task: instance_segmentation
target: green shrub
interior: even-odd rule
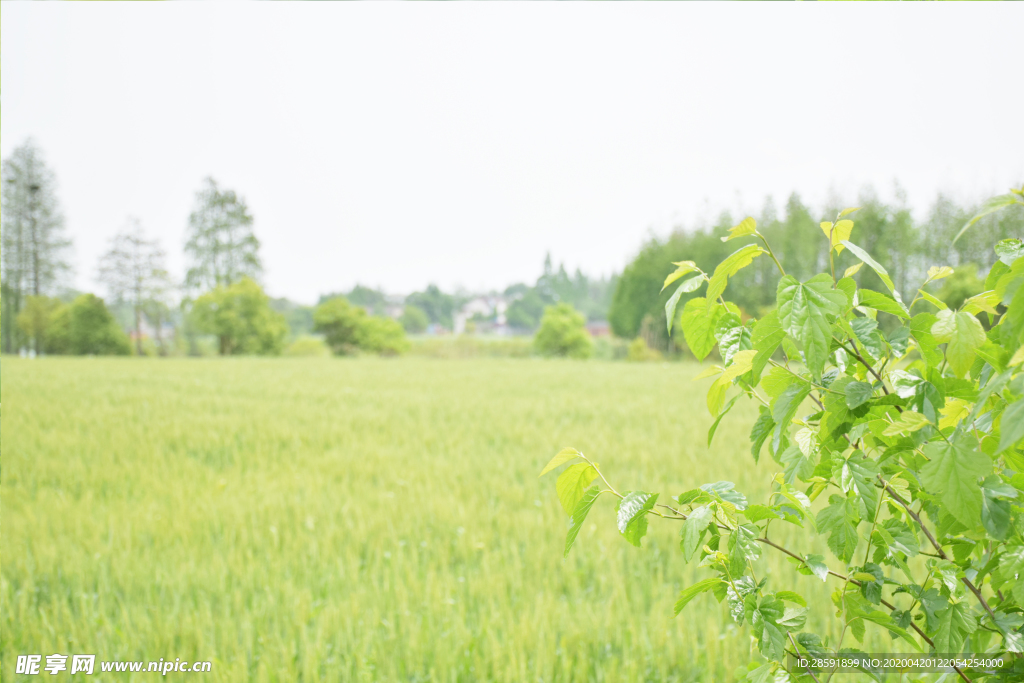
[[[284,355],[295,357],[323,357],[331,355],[330,350],[322,338],[311,336],[301,336],[291,343],[284,351]]]
[[[401,316],[400,321],[405,331],[411,334],[416,334],[424,332],[429,324],[429,319],[426,313],[419,307],[412,305],[407,305],[404,309],[403,315]]]
[[[564,302],[546,308],[538,331],[534,339],[534,345],[539,354],[546,356],[559,356],[584,359],[592,356],[593,344],[591,337],[585,328],[585,318],[569,304]]]
[[[246,277],[228,287],[220,286],[198,298],[193,305],[192,316],[198,330],[216,336],[218,340],[218,350],[221,355],[276,355],[281,353],[288,330],[284,316],[270,308],[269,298],[254,280]]]
[[[336,355],[350,355],[360,351],[389,355],[401,354],[408,350],[409,344],[402,326],[399,322],[389,318],[368,315],[362,307],[352,305],[345,297],[334,297],[317,306],[314,312],[314,329],[325,334],[327,344]]]
[[[365,318],[357,329],[356,336],[356,343],[360,350],[381,355],[398,355],[408,351],[410,345],[402,325],[394,319],[377,316],[370,316]]]
[[[759,653],[739,675],[750,681],[831,681],[828,670],[786,662],[788,652],[815,658],[850,652],[847,634],[862,642],[868,627],[902,642],[892,648],[952,657],[971,652],[1003,657],[1003,668],[952,666],[961,680],[1024,681],[1024,338],[1024,240],[1007,238],[994,245],[997,259],[979,292],[954,309],[924,290],[928,283],[955,275],[950,266],[933,266],[915,297],[907,305],[884,267],[851,240],[854,208],[822,224],[829,269],[802,281],[787,273],[751,217],[739,223],[722,239],[743,244],[708,274],[693,261],[679,261],[664,287],[682,279],[665,306],[669,334],[681,296],[706,288],[704,295],[687,300],[679,320],[688,346],[700,361],[717,348],[720,361],[695,378],[714,378],[705,400],[713,422],[708,434],[709,447],[722,419],[741,398],[751,399],[759,413],[750,430],[751,454],[756,464],[765,450],[775,464],[770,495],[762,502],[749,501],[730,481],[689,482],[676,497],[641,491],[617,491],[591,458],[570,447],[556,454],[541,474],[565,465],[555,486],[570,523],[563,554],[568,554],[597,499],[607,494],[618,499],[615,526],[629,543],[639,548],[652,516],[678,523],[683,563],[696,560],[704,578],[680,592],[675,613],[706,592],[725,605],[736,625],[749,627]],[[737,305],[725,298],[732,277],[763,255],[779,270],[775,309],[756,321],[742,321]],[[807,598],[795,592],[796,578],[764,573],[762,554],[785,553],[796,573],[817,579]],[[805,630],[814,603],[833,609],[843,625],[837,642],[822,638],[820,625]],[[982,215],[1004,207],[1024,208],[1024,187],[990,201]],[[879,278],[880,290],[859,287],[853,276],[865,265]],[[832,561],[785,541],[813,543],[817,535],[833,554]],[[860,262],[844,271],[835,268],[835,256],[844,251]],[[984,314],[990,326],[987,331],[977,316]]]
[[[92,294],[83,294],[75,299],[69,306],[56,308],[50,325],[49,344],[53,353],[68,353],[80,355],[127,355],[131,353],[131,345],[128,336],[118,324],[102,299]]]
[[[657,350],[651,348],[643,337],[637,337],[628,345],[627,360],[634,362],[655,361],[663,359],[662,354]]]

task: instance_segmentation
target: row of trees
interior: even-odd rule
[[[902,198],[888,204],[869,191],[861,195],[854,241],[876,257],[891,275],[896,290],[908,301],[915,294],[914,283],[923,279],[929,265],[939,263],[956,267],[956,274],[945,282],[935,283],[933,292],[954,306],[983,289],[978,274],[988,272],[995,259],[990,245],[1001,239],[1024,235],[1024,211],[1008,211],[987,216],[954,244],[953,238],[979,207],[959,205],[949,197],[939,196],[923,221],[915,221]],[[691,260],[709,273],[717,263],[750,240],[723,243],[722,239],[736,222],[725,213],[714,225],[687,229],[680,227],[667,238],[650,240],[620,275],[607,317],[615,334],[624,338],[644,337],[650,346],[663,350],[684,345],[682,338],[669,338],[664,309],[671,292],[659,293],[673,261]],[[816,236],[822,234],[817,216],[836,215],[835,205],[814,212],[794,193],[780,212],[769,198],[756,220],[759,231],[770,241],[783,269],[803,280],[829,266],[829,251]],[[772,259],[754,262],[729,281],[734,301],[746,315],[758,316],[774,304],[773,296],[780,276]],[[861,268],[854,276],[859,288],[883,290],[882,282],[872,269]],[[834,255],[834,268],[841,273],[858,262],[847,250]],[[676,310],[681,312],[687,300],[697,295],[688,293],[682,297]]]

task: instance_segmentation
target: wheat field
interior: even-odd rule
[[[755,408],[742,403],[721,425],[713,448],[706,446],[705,382],[691,383],[696,364],[503,359],[445,360],[423,358],[197,359],[3,358],[1,658],[6,681],[18,653],[92,653],[102,660],[200,659],[213,661],[212,673],[174,675],[212,681],[731,681],[752,657],[749,629],[735,627],[710,595],[700,597],[676,620],[671,614],[677,592],[706,573],[681,561],[676,523],[654,519],[641,550],[628,545],[616,532],[612,500],[599,500],[567,561],[561,558],[567,521],[554,492],[554,479],[536,476],[556,450],[573,445],[596,459],[617,489],[659,491],[664,498],[706,482],[730,479],[753,500],[763,497],[773,472],[769,457],[754,466],[746,437]],[[763,557],[757,571],[826,604],[832,587],[792,572],[783,557]],[[813,615],[807,630],[834,633],[826,612]],[[117,674],[116,680],[151,680],[154,674]]]

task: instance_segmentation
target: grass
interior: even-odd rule
[[[722,424],[712,451],[705,446],[709,420],[694,365],[494,359],[447,361],[424,358],[166,359],[4,358],[0,656],[3,674],[12,674],[16,654],[93,653],[101,660],[212,659],[207,681],[731,681],[736,665],[750,661],[750,631],[736,628],[710,596],[699,597],[678,620],[671,613],[677,591],[706,574],[681,562],[675,523],[655,519],[640,551],[618,537],[611,500],[599,501],[568,560],[562,560],[566,519],[554,493],[554,479],[537,480],[537,472],[560,447],[572,445],[594,457],[618,489],[644,489],[672,495],[705,482],[729,479],[755,500],[763,496],[772,473],[770,458],[754,467],[746,438],[755,409],[742,403]],[[826,603],[831,587],[793,573],[778,554],[763,558],[757,570]],[[834,634],[837,629],[824,607],[807,629]]]

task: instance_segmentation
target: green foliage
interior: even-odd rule
[[[398,321],[378,316],[369,316],[364,308],[352,305],[343,297],[335,297],[320,304],[314,311],[314,329],[318,332],[324,333],[327,343],[336,355],[350,355],[360,351],[385,355],[396,355],[409,351],[409,344],[402,326]]]
[[[842,581],[830,597],[847,630],[860,641],[871,624],[919,649],[942,653],[1009,651],[1012,666],[1024,666],[1024,620],[1014,616],[1024,611],[1021,548],[1024,543],[1024,274],[1024,242],[1009,238],[995,245],[996,261],[981,293],[943,302],[925,291],[926,284],[956,274],[951,267],[932,267],[908,306],[889,269],[856,244],[857,230],[849,208],[820,226],[829,272],[797,277],[788,273],[752,217],[733,227],[721,240],[758,239],[724,257],[711,276],[699,258],[676,262],[661,284],[663,289],[682,281],[665,306],[670,332],[680,298],[707,281],[707,294],[685,302],[679,323],[690,350],[701,359],[717,347],[721,362],[697,376],[715,377],[706,397],[713,418],[709,442],[724,415],[744,396],[760,405],[750,436],[755,462],[766,443],[776,465],[771,494],[764,503],[750,504],[731,482],[705,484],[674,497],[672,505],[657,505],[658,493],[607,491],[619,498],[617,528],[630,544],[639,546],[651,514],[682,523],[680,545],[684,562],[700,556],[700,567],[715,574],[681,593],[676,613],[706,589],[727,600],[733,620],[750,627],[759,651],[770,664],[758,677],[783,668],[786,650],[799,643],[837,650],[843,646],[803,632],[809,601],[789,589],[771,593],[766,585],[780,577],[757,578],[763,548],[777,548],[794,560],[798,572]],[[728,283],[765,254],[779,271],[774,310],[757,321],[742,322],[737,305],[723,299]],[[843,572],[831,572],[821,556],[787,549],[767,537],[771,524],[794,525],[805,537],[822,536],[833,555],[847,567]],[[562,456],[583,459],[565,472],[599,472],[584,455],[569,450]],[[881,290],[863,289],[853,277],[872,272]],[[909,314],[919,301],[935,307],[936,313]],[[839,255],[859,261],[842,272],[835,265]],[[993,673],[973,670],[970,681]],[[574,505],[583,492],[571,488]]]
[[[422,292],[416,292],[409,295],[406,299],[406,305],[417,307],[426,313],[430,322],[441,326],[450,331],[453,327],[453,316],[459,305],[459,300],[455,296],[444,293],[435,285],[431,284]]]
[[[46,332],[47,345],[51,353],[65,353],[77,355],[127,355],[132,351],[128,337],[118,324],[102,299],[92,294],[83,294],[75,299],[70,305],[55,307]]]
[[[299,357],[322,357],[330,355],[330,350],[322,338],[311,336],[303,336],[298,338],[285,348],[284,353],[285,356]]]
[[[277,355],[281,353],[288,330],[284,316],[270,308],[269,298],[255,281],[246,276],[237,282],[228,286],[221,285],[199,297],[193,304],[192,314],[197,330],[217,336],[219,354],[224,355]]]
[[[425,332],[430,321],[425,312],[418,307],[411,305],[406,305],[399,321],[407,333],[414,334]]]
[[[657,350],[651,348],[643,337],[638,337],[629,344],[627,351],[627,360],[634,362],[656,361],[662,359],[662,354]]]
[[[585,318],[567,303],[562,303],[546,308],[538,331],[534,338],[534,346],[538,353],[547,356],[560,356],[574,358],[589,358],[593,351],[593,342],[585,327]]]
[[[67,330],[63,328],[59,321],[67,316],[63,310],[67,307],[58,299],[41,295],[39,296],[28,296],[25,300],[22,310],[17,314],[17,326],[30,339],[36,341],[36,347],[46,353],[66,353],[68,349]]]

